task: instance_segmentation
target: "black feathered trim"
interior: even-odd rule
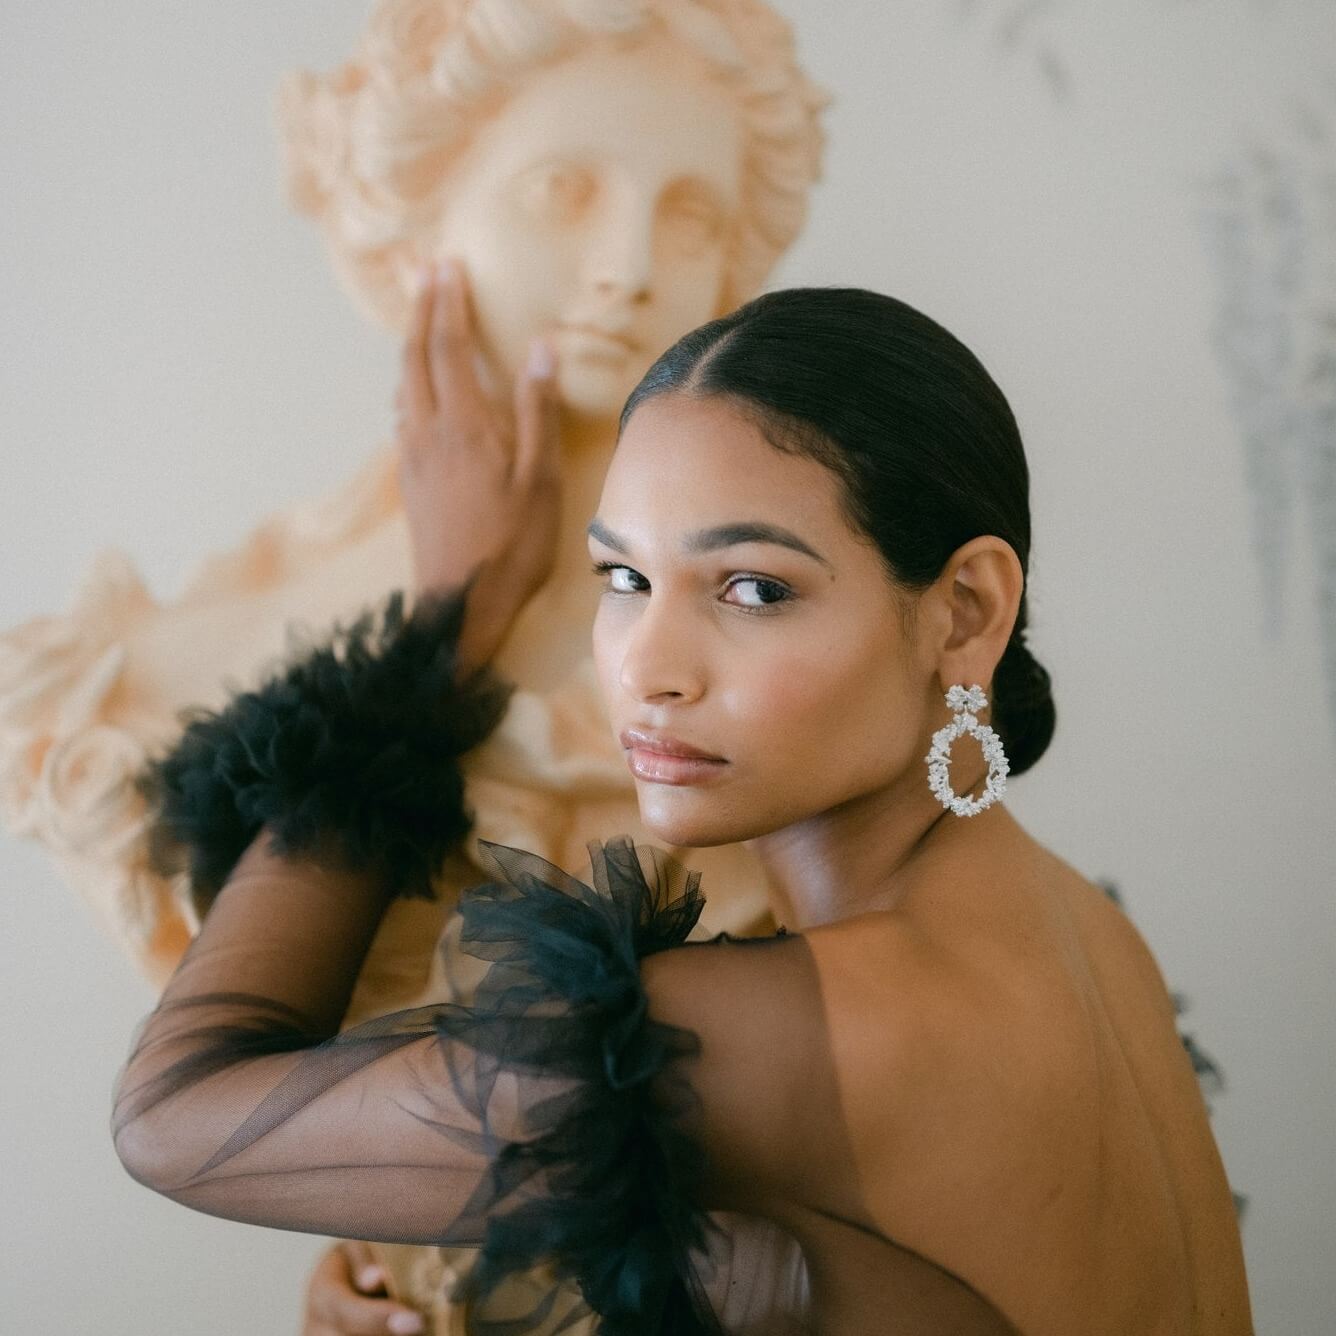
[[[698,1101],[676,1063],[700,1050],[695,1032],[652,1020],[638,964],[644,957],[684,943],[704,907],[698,876],[654,848],[620,837],[590,844],[591,886],[529,852],[484,842],[482,851],[501,876],[461,896],[462,950],[493,962],[469,1007],[448,1008],[434,1020],[448,1060],[461,1044],[477,1058],[455,1088],[470,1087],[485,1130],[492,1089],[503,1073],[518,1080],[528,1133],[523,1139],[495,1138],[491,1169],[465,1214],[479,1222],[484,1238],[479,1261],[454,1297],[469,1302],[470,1332],[529,1331],[509,1308],[509,1322],[489,1312],[488,1298],[508,1273],[546,1262],[577,1283],[586,1304],[599,1317],[598,1336],[720,1336],[697,1269],[713,1224],[692,1197],[704,1170],[704,1151],[682,1122]],[[526,1099],[527,1082],[555,1081],[554,1093]],[[641,855],[653,861],[647,878]]]
[[[188,868],[197,905],[204,912],[262,826],[271,828],[278,851],[323,855],[382,876],[395,895],[433,899],[431,877],[471,825],[457,758],[481,742],[501,721],[512,687],[486,669],[456,684],[457,648],[468,588],[422,598],[407,615],[402,592],[393,593],[379,614],[372,609],[256,689],[237,694],[222,711],[187,711],[185,733],[170,754],[150,764],[138,782],[157,811],[149,842],[154,865],[164,875]]]

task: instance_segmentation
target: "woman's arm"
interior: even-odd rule
[[[144,783],[158,810],[154,857],[165,872],[188,864],[192,891],[206,922],[141,1040],[118,1093],[117,1142],[135,1171],[151,1165],[168,1141],[155,1135],[147,1110],[178,1073],[206,1068],[248,1035],[276,1072],[292,1062],[281,1053],[335,1033],[386,900],[395,893],[430,896],[432,877],[469,826],[456,758],[483,738],[501,718],[507,691],[483,667],[551,566],[559,503],[556,408],[551,364],[536,359],[516,383],[512,415],[486,398],[475,374],[476,340],[465,278],[459,269],[424,278],[405,348],[400,421],[400,473],[413,543],[419,603],[410,616],[396,595],[379,620],[371,613],[258,689],[236,697],[222,714],[199,713],[171,754],[151,767]],[[226,881],[231,893],[220,926],[209,907]],[[295,961],[287,975],[274,972],[273,961]],[[285,864],[276,855],[312,855]],[[247,995],[249,1013],[234,1009]]]
[[[848,1168],[815,970],[804,938],[684,945],[702,904],[694,874],[624,840],[595,847],[591,886],[522,851],[487,845],[498,875],[460,902],[461,949],[492,963],[468,1008],[445,1002],[398,1013],[328,1038],[386,894],[372,878],[277,854],[261,840],[249,849],[213,905],[203,931],[142,1033],[116,1093],[116,1148],[136,1178],[195,1209],[259,1224],[378,1240],[485,1247],[472,1283],[482,1291],[498,1276],[553,1259],[597,1311],[646,1321],[636,1331],[680,1330],[656,1324],[670,1312],[705,1311],[701,1261],[711,1246],[706,1206],[751,1210],[837,1202]]]
[[[423,1127],[404,1118],[404,1097],[379,1120],[362,1109],[412,1083],[428,1094],[447,1089],[432,1040],[432,1008],[400,1013],[338,1035],[354,984],[384,909],[393,895],[433,896],[433,878],[470,826],[458,759],[486,737],[504,714],[509,686],[485,671],[461,671],[457,654],[469,600],[462,590],[423,598],[408,616],[396,594],[380,616],[369,613],[256,689],[236,695],[223,711],[197,713],[173,751],[153,765],[143,781],[158,810],[154,838],[162,864],[185,863],[202,917],[201,929],[141,1032],[117,1086],[113,1130],[118,1152],[134,1177],[201,1210],[292,1228],[355,1234],[343,1169],[376,1166],[386,1187],[406,1146],[418,1145],[417,1161],[431,1161]],[[417,1216],[373,1237],[435,1236]],[[399,1056],[397,1078],[362,1070],[390,1055]]]
[[[398,406],[399,477],[410,538],[417,589],[428,592],[454,587],[471,573],[470,609],[460,648],[460,663],[470,669],[489,663],[505,639],[519,611],[550,576],[555,558],[560,517],[560,420],[552,349],[542,338],[532,341],[528,362],[516,381],[508,411],[489,398],[476,370],[481,352],[468,278],[462,263],[454,260],[437,271],[425,270],[404,348]]]
[[[116,1088],[112,1128],[117,1152],[134,1178],[197,1209],[259,1224],[380,1238],[430,1237],[457,1213],[471,1183],[443,1195],[431,1171],[467,1170],[466,1162],[447,1167],[435,1141],[411,1115],[434,1109],[433,1090],[446,1090],[427,1009],[366,1026],[333,1043],[357,974],[389,896],[383,878],[306,858],[276,855],[266,833],[250,846],[232,873],[152,1015],[142,1027]],[[403,1209],[385,1218],[388,1234],[374,1230],[377,1194],[391,1194],[406,1191]],[[353,1185],[366,1172],[375,1175],[378,1193],[360,1200]],[[394,1068],[370,1065],[393,1055]]]

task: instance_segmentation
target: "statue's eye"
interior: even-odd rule
[[[520,198],[526,209],[535,216],[560,221],[570,221],[580,216],[594,195],[596,184],[593,174],[587,169],[574,164],[544,164],[525,173],[521,180]]]
[[[686,253],[699,252],[718,242],[722,235],[726,217],[725,212],[714,192],[702,184],[695,182],[682,182],[671,188],[661,200],[661,216],[675,245]]]

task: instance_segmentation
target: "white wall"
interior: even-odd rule
[[[943,322],[978,352],[1011,397],[1026,436],[1034,480],[1033,645],[1053,674],[1061,722],[1049,755],[1008,792],[1023,823],[1087,874],[1116,881],[1172,984],[1193,1000],[1188,1025],[1227,1073],[1213,1121],[1232,1182],[1252,1198],[1244,1236],[1259,1332],[1303,1336],[1336,1328],[1328,1271],[1336,1249],[1336,1059],[1328,1025],[1336,1012],[1336,839],[1331,811],[1336,751],[1314,595],[1321,577],[1311,511],[1295,510],[1282,617],[1269,637],[1254,506],[1231,388],[1210,348],[1220,283],[1202,243],[1197,185],[1244,142],[1284,142],[1303,89],[1335,108],[1336,9],[1322,2],[1049,4],[1008,45],[1002,27],[1027,6],[782,0],[811,73],[833,91],[828,168],[807,233],[773,282],[860,284],[902,296]],[[344,475],[388,429],[396,350],[355,316],[333,284],[314,233],[282,206],[268,112],[275,81],[290,66],[327,68],[349,52],[366,10],[360,0],[197,6],[129,0],[116,4],[7,5],[0,21],[0,274],[0,627],[64,606],[95,551],[112,544],[130,551],[159,593],[168,594],[199,555],[233,541],[260,514]],[[304,1272],[319,1242],[192,1215],[136,1187],[118,1166],[107,1132],[110,1084],[151,995],[34,847],[0,838],[0,987],[5,1009],[0,1115],[0,1330],[109,1336],[295,1332]]]

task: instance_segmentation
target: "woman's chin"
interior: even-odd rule
[[[639,804],[641,824],[649,835],[659,841],[681,847],[706,848],[742,842],[766,832],[758,823],[740,819],[737,815],[708,810],[708,804],[701,803],[698,810],[684,810],[697,805],[656,800],[655,795],[647,795],[642,791]]]

